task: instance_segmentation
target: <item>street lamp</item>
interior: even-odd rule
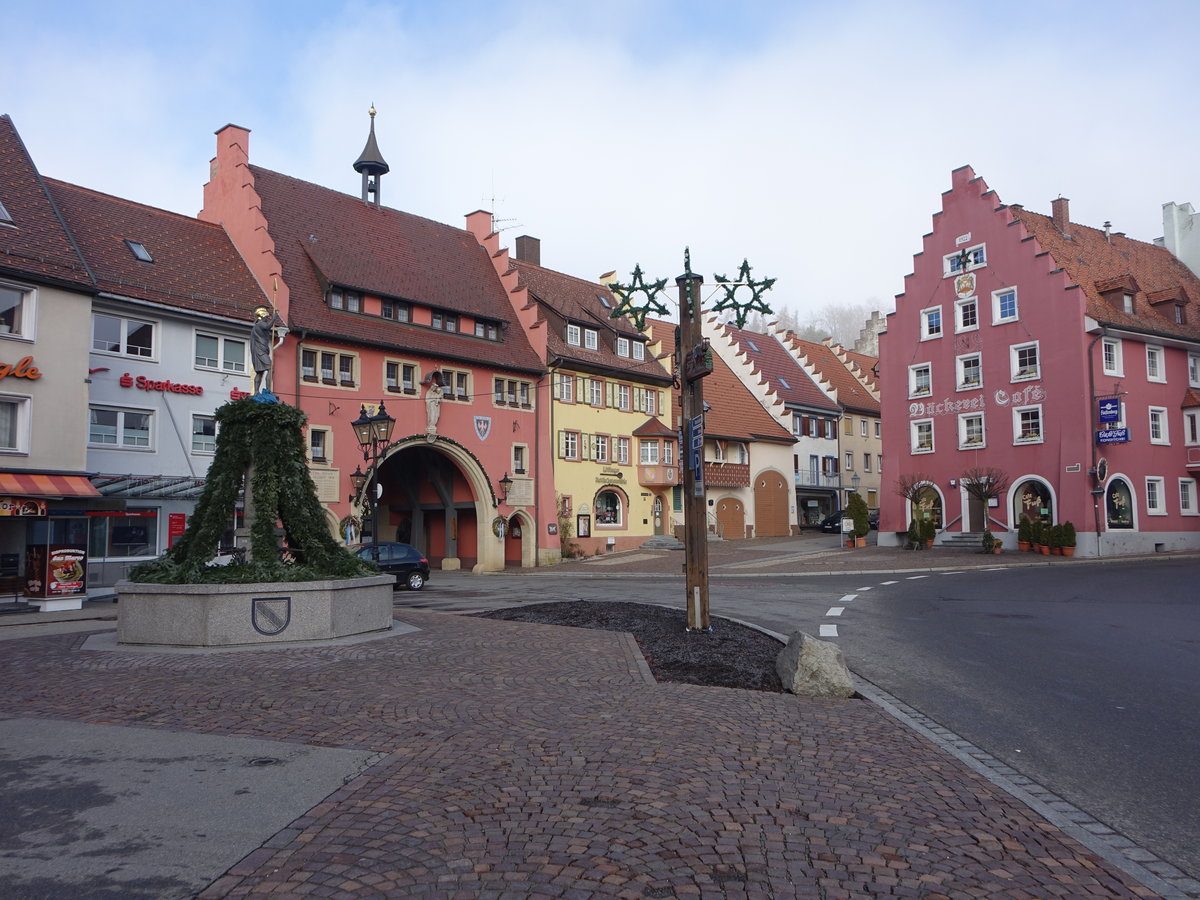
[[[378,465],[389,443],[396,420],[387,414],[384,403],[380,401],[377,414],[368,416],[365,405],[361,406],[359,416],[351,423],[358,443],[363,452],[363,461],[369,465],[366,474],[361,472],[358,466],[350,477],[356,497],[361,497],[368,483],[377,479]],[[378,562],[378,497],[367,500],[371,503],[372,513],[372,530],[373,558]]]
[[[507,503],[509,492],[513,483],[513,481],[506,470],[505,476],[499,481],[499,486],[503,496],[503,500]]]

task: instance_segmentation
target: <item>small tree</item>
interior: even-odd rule
[[[1044,542],[1044,537],[1045,525],[1041,519],[1036,519],[1031,521],[1030,539],[1032,543],[1040,545]]]
[[[920,531],[921,539],[927,544],[931,543],[936,538],[936,527],[934,523],[931,519],[926,519],[921,521],[920,526]]]
[[[1032,523],[1028,516],[1023,514],[1018,524],[1018,539],[1020,542],[1031,543]]]
[[[960,476],[960,483],[967,493],[980,500],[984,508],[986,516],[992,500],[1000,497],[1008,488],[1010,479],[1007,473],[1002,468],[990,467],[973,467],[963,472]],[[989,530],[989,526],[985,518],[985,530]]]
[[[1072,548],[1076,547],[1077,536],[1076,535],[1076,528],[1071,520],[1068,520],[1062,524],[1061,547],[1068,547]]]
[[[911,549],[919,549],[922,544],[921,532],[919,522],[914,517],[910,522],[906,537]]]
[[[994,536],[990,531],[991,530],[985,528],[982,537],[982,548],[985,553],[991,553],[996,543]]]
[[[857,538],[864,538],[869,532],[869,511],[865,501],[859,493],[851,492],[848,499],[846,511],[854,523],[853,535]]]
[[[1059,525],[1050,525],[1044,528],[1044,543],[1052,550],[1061,547],[1061,536],[1060,538],[1061,529]]]

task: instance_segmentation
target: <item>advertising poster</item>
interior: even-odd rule
[[[52,597],[85,593],[86,569],[86,549],[74,547],[50,547],[47,585],[47,595]]]

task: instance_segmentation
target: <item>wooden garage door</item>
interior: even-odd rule
[[[787,536],[790,532],[788,516],[789,485],[780,473],[769,471],[758,474],[755,480],[755,533],[757,537]]]
[[[743,539],[745,535],[745,516],[743,503],[736,498],[726,497],[717,502],[716,518],[720,535],[727,540]]]

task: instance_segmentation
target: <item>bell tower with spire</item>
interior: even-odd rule
[[[374,125],[376,110],[372,104],[369,111],[370,119],[370,130],[368,140],[364,149],[352,167],[362,175],[362,201],[379,209],[381,201],[380,178],[391,169],[383,158],[376,141]]]

